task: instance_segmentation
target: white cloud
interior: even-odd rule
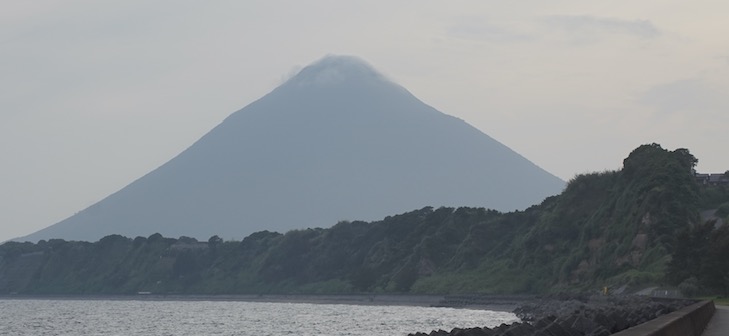
[[[651,39],[661,36],[661,31],[651,22],[647,20],[628,20],[616,18],[603,17],[599,17],[588,15],[552,15],[543,17],[540,20],[542,24],[553,29],[557,30],[566,35],[571,42],[577,44],[587,44],[601,41],[610,36],[628,36],[643,39]]]

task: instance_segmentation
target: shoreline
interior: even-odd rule
[[[145,294],[113,295],[23,295],[19,294],[11,295],[0,295],[0,300],[116,300],[139,301],[230,301],[249,302],[331,304],[383,306],[411,306],[441,308],[484,310],[507,312],[512,312],[518,306],[531,300],[526,298],[506,298],[499,296],[479,296],[476,302],[455,301],[451,298],[456,296],[440,295],[381,294],[250,294],[216,295],[174,294]]]

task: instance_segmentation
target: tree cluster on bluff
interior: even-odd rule
[[[424,208],[373,222],[343,221],[327,229],[294,230],[284,234],[265,231],[255,233],[240,241],[223,241],[215,236],[205,243],[188,237],[165,238],[158,234],[133,239],[116,235],[108,236],[95,243],[53,239],[35,244],[10,242],[0,246],[0,293],[49,294],[114,294],[143,292],[192,294],[405,292],[420,293],[534,293],[562,290],[583,290],[610,286],[660,284],[670,283],[689,290],[726,290],[729,286],[729,228],[720,224],[729,214],[729,191],[726,186],[701,186],[695,182],[693,170],[697,160],[685,149],[668,151],[655,144],[637,147],[625,160],[623,170],[580,175],[571,180],[563,192],[523,211],[506,213],[480,208]],[[709,225],[704,224],[700,214],[704,209],[718,209]]]

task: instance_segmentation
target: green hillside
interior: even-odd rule
[[[580,175],[571,180],[563,192],[523,211],[506,213],[480,208],[424,208],[373,222],[343,221],[328,229],[295,230],[285,233],[257,232],[240,241],[222,241],[216,236],[203,243],[191,238],[165,238],[158,234],[133,239],[115,235],[106,237],[95,243],[57,240],[41,241],[37,244],[10,242],[0,246],[0,293],[45,294],[118,294],[142,292],[191,294],[407,292],[412,293],[533,293],[593,290],[606,286],[678,285],[689,291],[726,291],[729,281],[729,229],[716,223],[702,224],[701,210],[718,209],[714,216],[726,219],[729,214],[729,191],[727,186],[704,186],[695,181],[693,169],[697,161],[686,149],[668,151],[655,144],[639,146],[625,159],[623,170]]]

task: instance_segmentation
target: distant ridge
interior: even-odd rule
[[[215,234],[227,239],[240,239],[256,231],[267,230],[280,232],[298,228],[329,227],[341,220],[373,220],[427,206],[476,206],[508,211],[525,208],[561,191],[565,183],[500,143],[461,120],[444,114],[423,103],[402,87],[389,80],[359,58],[348,56],[328,56],[302,69],[299,73],[265,96],[234,113],[186,150],[160,167],[86,209],[56,224],[17,240],[35,241],[52,238],[95,241],[109,234],[147,236],[158,232],[166,236],[189,236],[204,240]]]

